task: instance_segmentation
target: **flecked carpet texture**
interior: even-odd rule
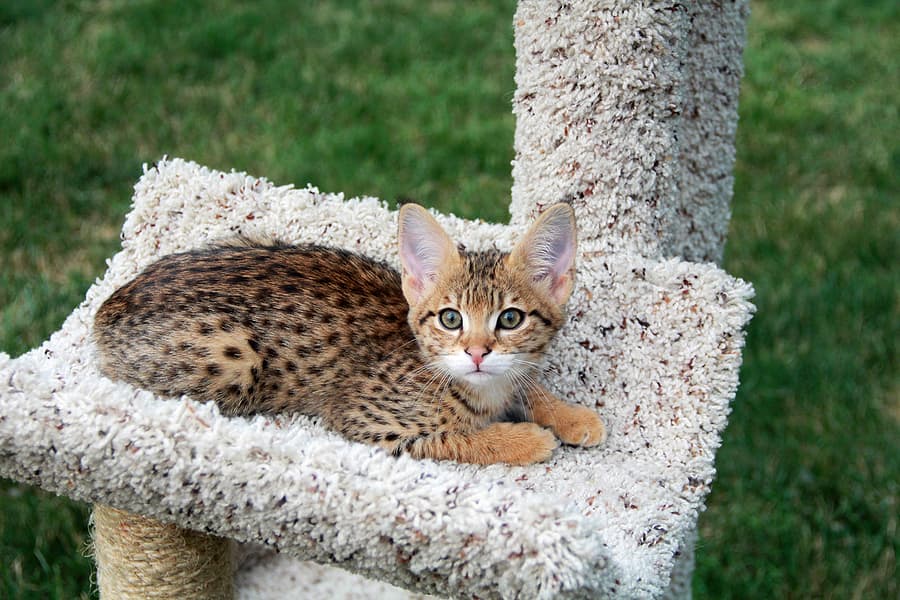
[[[175,158],[145,169],[123,228],[122,249],[65,324],[45,344],[16,359],[0,354],[0,474],[87,502],[97,502],[247,543],[238,552],[237,597],[247,600],[308,597],[411,597],[407,590],[442,596],[493,598],[683,597],[689,595],[696,521],[714,477],[714,460],[737,384],[745,327],[752,314],[752,287],[706,262],[721,260],[730,207],[738,90],[747,3],[655,3],[522,0],[514,18],[517,60],[513,110],[517,119],[510,226],[435,216],[467,248],[510,248],[541,207],[563,199],[573,203],[579,222],[578,276],[566,326],[548,356],[544,381],[559,397],[597,409],[609,427],[609,440],[599,449],[559,448],[550,462],[528,467],[483,467],[398,458],[342,439],[304,416],[225,418],[212,406],[185,399],[164,399],[100,377],[90,333],[93,316],[103,299],[156,258],[238,233],[274,235],[287,241],[336,245],[396,264],[396,215],[381,202],[277,185],[242,173],[223,173]]]
[[[676,551],[693,525],[714,475],[713,458],[737,384],[743,326],[751,315],[751,287],[714,267],[675,260],[656,261],[629,254],[581,256],[567,327],[550,351],[545,382],[563,398],[597,409],[609,425],[609,440],[599,449],[560,448],[551,462],[527,467],[483,467],[391,457],[379,450],[346,441],[304,417],[236,419],[221,416],[215,407],[184,399],[166,400],[99,376],[90,333],[92,318],[101,301],[157,257],[235,234],[277,233],[282,239],[344,246],[395,264],[395,215],[374,199],[347,200],[309,188],[277,187],[264,180],[237,173],[224,174],[178,159],[149,167],[135,189],[134,206],[123,228],[123,250],[110,260],[108,274],[88,291],[85,301],[44,345],[14,360],[0,356],[0,474],[85,501],[97,501],[187,527],[274,547],[287,555],[340,565],[366,576],[435,594],[515,597],[590,596],[598,591],[627,596],[657,595],[666,587]],[[471,248],[512,247],[518,229],[437,215],[450,234]]]

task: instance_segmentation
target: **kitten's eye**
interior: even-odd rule
[[[499,328],[506,329],[514,329],[520,325],[524,317],[524,313],[520,310],[512,308],[508,308],[501,313],[497,322]]]
[[[445,309],[440,312],[438,317],[441,325],[449,330],[454,330],[459,329],[462,325],[462,318],[459,311],[452,309]]]

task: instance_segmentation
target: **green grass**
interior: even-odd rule
[[[703,518],[695,588],[698,597],[897,598],[898,496],[900,473],[900,403],[896,341],[899,336],[900,229],[897,92],[900,88],[900,25],[897,3],[755,3],[750,27],[741,105],[734,213],[728,244],[726,268],[756,284],[758,313],[750,328],[741,388],[717,461],[719,476]]]
[[[390,201],[406,196],[465,216],[504,220],[511,182],[513,62],[511,21],[515,2],[237,2],[120,2],[89,3],[8,0],[0,4],[0,349],[16,355],[40,343],[77,304],[118,243],[118,233],[140,165],[165,155],[186,157],[217,168],[246,170],[281,183],[313,183],[324,190],[374,195]],[[726,269],[755,283],[759,311],[750,328],[740,391],[718,460],[719,476],[701,521],[694,589],[697,598],[897,598],[896,573],[900,419],[896,342],[900,317],[897,190],[900,161],[897,103],[900,26],[895,1],[760,3],[753,4],[741,105],[734,213],[726,255]],[[0,485],[0,598],[90,598],[90,563],[84,556],[87,508],[11,482]]]

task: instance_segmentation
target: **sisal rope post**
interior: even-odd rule
[[[101,599],[130,600],[178,599],[227,600],[234,598],[232,552],[229,540],[189,530],[109,507],[97,504],[93,510],[93,552],[97,567],[98,583]]]

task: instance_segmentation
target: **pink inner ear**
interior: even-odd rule
[[[568,299],[569,294],[570,276],[567,274],[555,278],[551,286],[550,293],[553,299],[559,304],[564,304]]]
[[[406,275],[405,278],[406,284],[411,290],[415,292],[417,296],[422,294],[423,289],[423,285],[420,279],[417,278],[410,275]]]
[[[520,243],[525,259],[535,284],[545,288],[557,303],[562,304],[567,300],[571,285],[570,272],[574,263],[575,251],[575,232],[570,211],[555,209],[535,223]]]
[[[420,299],[424,290],[423,280],[421,276],[421,264],[418,260],[414,252],[410,251],[406,242],[403,242],[401,246],[400,258],[402,267],[401,272],[401,277],[404,290],[408,302],[412,305],[417,303]]]
[[[555,230],[551,229],[542,233],[535,241],[536,247],[531,256],[533,263],[537,269],[537,278],[551,278],[552,284],[555,288],[557,279],[567,274],[574,262],[574,240],[570,232],[565,229]]]
[[[408,292],[407,300],[412,304],[417,303],[437,279],[441,270],[447,267],[449,249],[453,249],[453,243],[438,223],[425,209],[417,206],[408,206],[401,210],[400,245],[400,259],[403,269],[404,289]]]
[[[417,286],[421,287],[423,283],[434,280],[440,261],[436,258],[435,244],[426,238],[427,232],[406,230],[402,241],[400,258],[406,275],[412,284],[414,280]]]

